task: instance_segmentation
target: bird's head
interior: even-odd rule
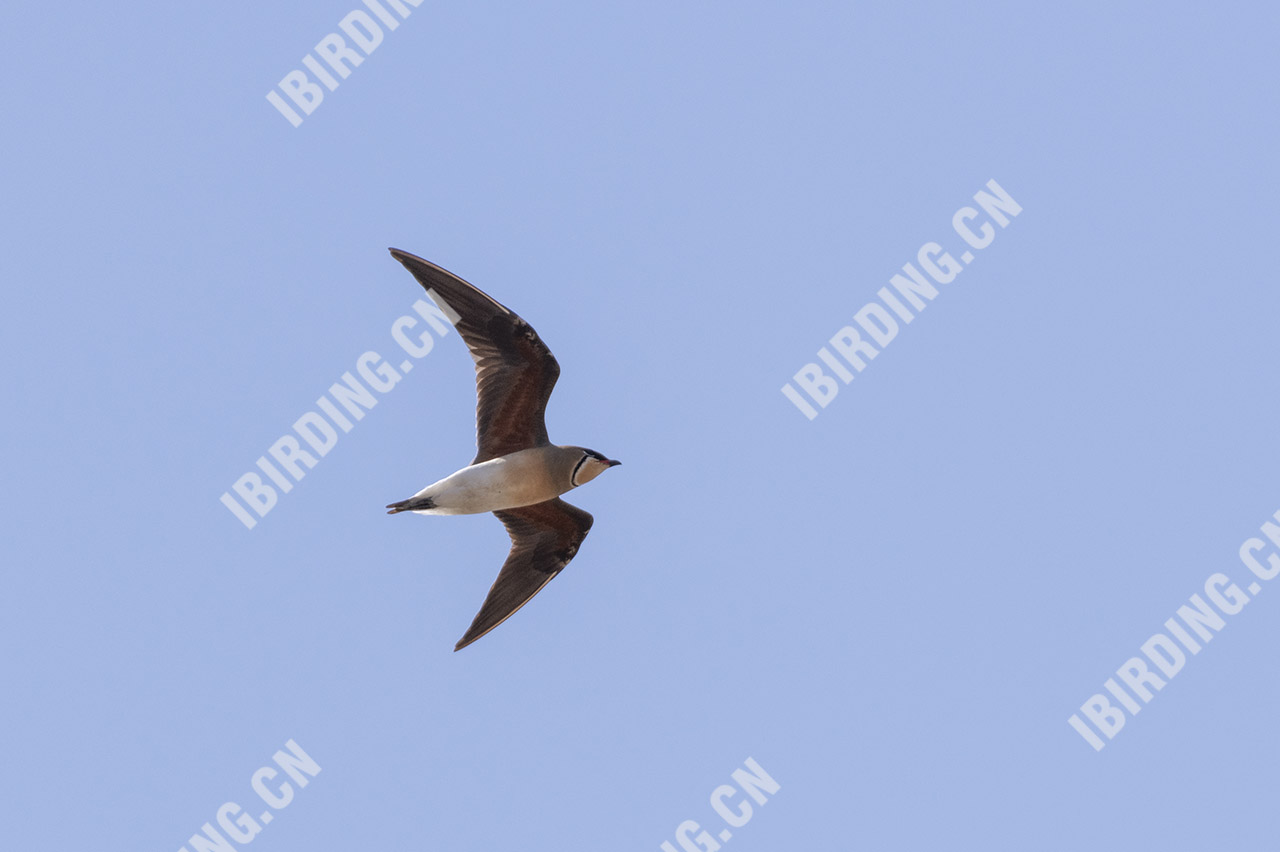
[[[573,470],[571,478],[571,484],[576,487],[581,485],[595,478],[609,468],[621,464],[621,461],[611,460],[596,451],[580,447],[572,448],[581,452],[581,456]]]

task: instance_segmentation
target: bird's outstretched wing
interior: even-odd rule
[[[476,365],[477,383],[477,454],[474,465],[524,449],[549,444],[545,421],[545,408],[560,372],[559,364],[532,327],[516,314],[461,278],[419,257],[393,248],[390,253],[407,268],[437,302],[442,301],[459,318],[454,324],[468,347]]]
[[[572,560],[594,521],[590,514],[556,498],[538,504],[494,513],[504,524],[512,540],[512,545],[505,563],[469,629],[456,645],[455,651],[467,646],[498,626],[532,598]]]

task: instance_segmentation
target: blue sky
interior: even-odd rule
[[[181,850],[227,802],[267,812],[250,778],[292,739],[321,770],[242,848],[659,849],[685,820],[724,828],[708,797],[751,757],[780,785],[723,847],[734,852],[796,848],[1272,849],[1277,826],[1271,795],[1280,703],[1270,652],[1280,635],[1280,593],[1258,594],[1098,752],[1066,722],[1214,575],[1252,582],[1237,552],[1280,508],[1273,414],[1280,304],[1268,254],[1277,228],[1276,12],[1268,6],[1176,3],[1144,12],[1105,4],[685,4],[419,5],[295,128],[264,96],[360,3],[343,1],[233,9],[162,4],[44,8],[25,19],[5,93],[6,442],[3,716],[10,743],[0,780],[6,835],[15,849]],[[494,517],[387,517],[382,509],[473,458],[472,365],[457,334],[446,334],[250,531],[218,499],[368,350],[399,363],[390,327],[423,293],[386,247],[428,257],[485,289],[537,327],[564,370],[547,415],[553,441],[590,446],[625,464],[570,495],[596,522],[575,561],[520,613],[470,648],[452,653],[506,555],[507,537]],[[930,240],[962,252],[951,218],[994,178],[1023,211],[811,422],[778,391]]]

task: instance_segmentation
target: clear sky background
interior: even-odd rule
[[[686,819],[721,828],[707,797],[751,756],[781,785],[725,850],[846,849],[1275,849],[1280,591],[1261,593],[1099,753],[1066,721],[1215,571],[1248,581],[1236,551],[1280,506],[1276,421],[1280,293],[1275,284],[1278,14],[1269,4],[1068,4],[422,4],[296,129],[263,96],[358,3],[327,0],[236,7],[163,3],[49,5],[23,14],[3,91],[5,347],[3,676],[0,810],[9,849],[179,850],[229,800],[262,811],[249,777],[292,738],[323,770],[250,844],[262,849],[657,850]],[[503,561],[508,541],[496,518],[387,517],[382,509],[473,458],[473,367],[457,334],[447,336],[251,531],[217,499],[368,349],[393,357],[390,326],[422,293],[386,247],[418,253],[474,282],[529,320],[564,369],[547,417],[553,441],[587,445],[625,463],[568,497],[596,518],[577,559],[526,608],[471,648],[452,653]],[[813,422],[778,391],[930,239],[961,251],[950,217],[994,178],[1024,210]]]

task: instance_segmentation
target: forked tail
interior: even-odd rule
[[[430,497],[416,497],[386,505],[389,514],[394,514],[405,511],[413,511],[426,510],[435,508],[434,500]]]

